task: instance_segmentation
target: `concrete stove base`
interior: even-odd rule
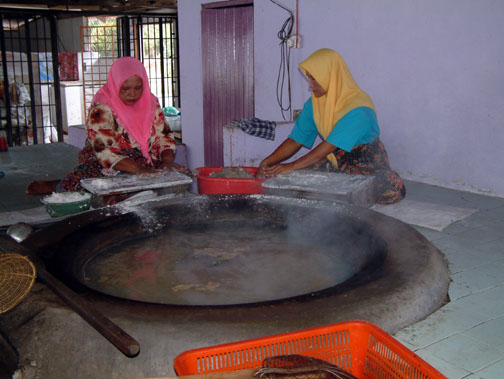
[[[419,233],[405,223],[363,208],[355,207],[355,217],[369,216],[373,227],[383,236],[389,247],[389,253],[383,266],[378,270],[358,277],[343,286],[296,298],[270,303],[220,307],[191,307],[148,304],[117,299],[86,290],[81,295],[138,341],[142,352],[135,358],[127,358],[41,284],[37,284],[23,302],[0,319],[0,328],[19,352],[20,360],[19,370],[24,378],[142,378],[174,375],[173,360],[181,352],[195,348],[286,332],[350,320],[365,320],[376,324],[391,334],[426,317],[446,302],[449,279],[447,265],[443,255]]]

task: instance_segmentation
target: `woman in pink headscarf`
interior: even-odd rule
[[[124,172],[132,174],[142,174],[155,172],[161,170],[176,170],[189,174],[189,169],[174,163],[176,144],[169,126],[165,119],[157,99],[150,91],[146,70],[140,61],[131,57],[123,57],[114,62],[110,69],[106,84],[97,92],[92,101],[86,126],[87,132],[86,146],[79,154],[79,165],[61,181],[37,181],[30,183],[26,192],[30,194],[43,194],[58,191],[73,191],[80,190],[80,179],[92,178]]]

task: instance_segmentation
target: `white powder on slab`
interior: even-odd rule
[[[82,179],[81,184],[85,189],[94,194],[99,195],[107,195],[161,188],[165,188],[191,184],[193,179],[184,174],[175,171],[171,172],[163,172],[151,174],[137,175],[132,175],[126,174],[106,177]]]
[[[91,194],[87,193],[73,192],[64,192],[60,193],[53,193],[43,199],[43,202],[52,204],[69,203],[76,202],[86,200],[90,198]]]
[[[163,201],[169,199],[173,199],[182,195],[170,194],[166,194],[161,196],[151,197],[141,197],[127,199],[113,206],[121,212],[121,214],[134,213],[140,220],[145,229],[150,232],[157,230],[163,227],[156,215],[147,205],[148,203],[155,202],[154,203]]]
[[[263,182],[262,187],[269,189],[296,190],[301,191],[308,191],[316,193],[333,193],[335,194],[352,192],[361,187],[371,185],[373,177],[361,175],[352,175],[340,173],[324,172],[309,170],[298,170],[287,174],[278,176],[267,180]]]

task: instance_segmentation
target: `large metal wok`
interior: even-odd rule
[[[379,266],[386,256],[386,242],[363,220],[356,219],[344,211],[344,204],[298,199],[259,195],[214,197],[198,196],[101,209],[98,217],[92,213],[45,228],[45,233],[63,235],[55,250],[45,253],[55,270],[88,287],[109,295],[132,300],[155,303],[185,305],[227,305],[271,301],[308,294],[336,286],[357,275],[361,270]]]

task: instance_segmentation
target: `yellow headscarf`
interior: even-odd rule
[[[371,99],[364,91],[359,88],[342,57],[336,51],[329,49],[319,49],[298,65],[303,73],[309,72],[314,79],[324,88],[326,94],[318,98],[312,95],[313,113],[313,117],[318,130],[324,139],[328,137],[338,121],[347,113],[353,109],[363,106],[369,107],[375,110],[374,104]],[[332,152],[327,157],[332,163],[337,168],[337,160]]]

